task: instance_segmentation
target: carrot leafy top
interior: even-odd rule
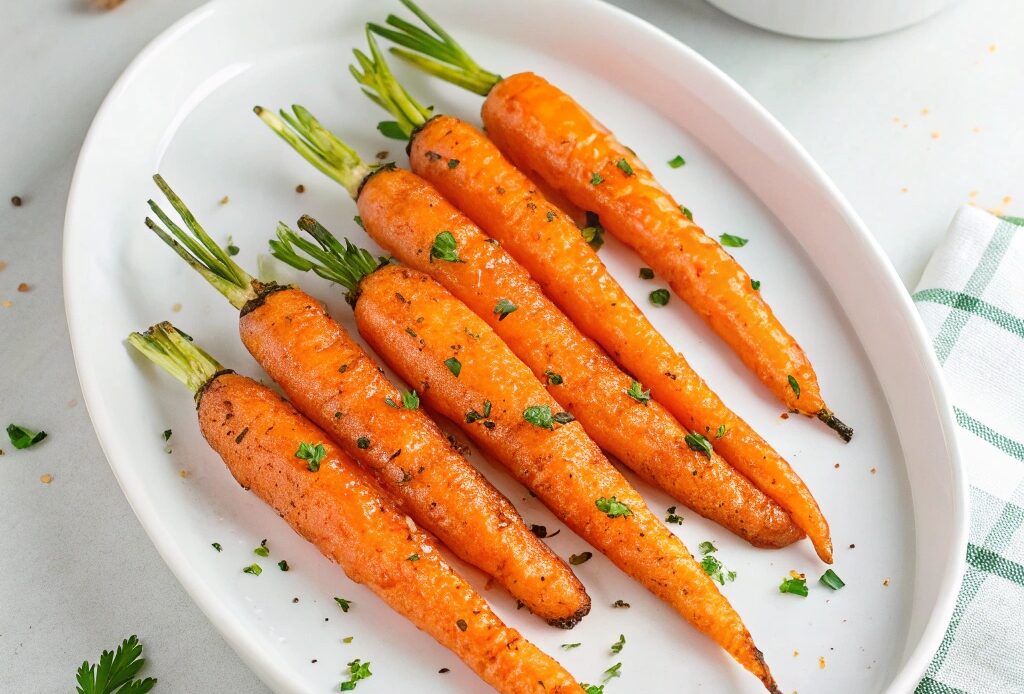
[[[378,123],[378,128],[384,135],[399,139],[408,140],[413,130],[426,122],[432,115],[432,108],[421,105],[396,79],[390,69],[372,33],[367,28],[366,35],[370,56],[355,48],[353,52],[359,65],[350,65],[349,70],[357,82],[363,87],[362,91],[367,97],[394,117],[395,121]]]
[[[316,243],[307,240],[283,223],[278,223],[277,238],[270,241],[271,255],[303,272],[312,270],[315,274],[346,287],[349,301],[353,306],[358,296],[358,285],[363,278],[389,262],[386,258],[375,259],[367,250],[359,248],[346,238],[343,243],[315,219],[305,214],[298,222],[299,228],[312,236]]]
[[[486,95],[495,84],[501,80],[500,76],[484,69],[432,18],[411,0],[400,0],[427,28],[422,28],[393,14],[386,18],[386,26],[374,22],[367,25],[371,31],[401,46],[390,49],[393,54],[423,71],[478,94]]]
[[[239,310],[249,301],[256,298],[262,285],[231,259],[230,254],[210,237],[187,207],[158,173],[153,179],[187,227],[188,233],[176,224],[153,199],[148,201],[149,206],[170,233],[148,216],[145,221],[146,225],[190,266],[201,275]]]
[[[191,337],[178,330],[170,322],[162,322],[149,328],[145,333],[133,332],[127,338],[128,343],[142,354],[189,388],[193,393],[197,393],[214,375],[223,370],[222,366],[213,358],[192,341]]]

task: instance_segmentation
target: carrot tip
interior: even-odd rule
[[[840,420],[829,410],[824,408],[817,413],[818,419],[825,423],[828,427],[832,429],[842,438],[844,442],[850,442],[854,432],[853,428],[847,425]]]

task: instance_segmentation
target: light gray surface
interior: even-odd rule
[[[71,690],[77,665],[134,632],[146,643],[149,674],[160,678],[159,692],[266,691],[192,604],[153,549],[121,493],[98,446],[80,396],[63,315],[60,262],[64,205],[77,152],[97,107],[120,72],[146,43],[200,0],[131,0],[113,13],[94,12],[86,0],[4,1],[0,31],[4,104],[0,119],[0,259],[8,264],[0,273],[0,311],[0,426],[12,421],[48,431],[51,438],[31,451],[15,451],[2,436],[0,466],[0,691],[43,692]],[[1011,0],[963,1],[927,23],[893,35],[856,42],[814,42],[776,36],[743,25],[698,0],[616,0],[619,4],[680,38],[735,78],[791,130],[836,182],[879,239],[906,283],[912,286],[957,206],[969,201],[1021,215],[1019,183],[1024,179],[1024,132],[1014,124],[1023,107],[1024,44],[1013,41],[1024,19],[1024,5]],[[25,198],[20,209],[7,203],[12,194]],[[16,291],[22,281],[32,286],[27,294]],[[46,473],[54,475],[49,486],[39,480]]]

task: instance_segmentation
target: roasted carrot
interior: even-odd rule
[[[529,530],[512,504],[454,449],[433,422],[419,409],[416,392],[402,394],[383,376],[373,361],[319,303],[299,289],[260,284],[239,267],[207,234],[165,182],[157,176],[157,183],[184,221],[191,235],[176,225],[154,202],[150,205],[175,238],[150,219],[146,223],[187,262],[211,282],[240,312],[240,335],[248,350],[300,410],[331,435],[342,450],[374,473],[415,521],[436,535],[461,558],[493,576],[532,611],[556,626],[570,628],[589,612],[590,599],[570,568]],[[372,269],[378,264],[365,252],[352,259],[359,268]]]
[[[443,115],[432,118],[414,133],[408,151],[413,171],[429,182],[525,267],[547,295],[572,319],[582,332],[599,343],[622,367],[650,388],[653,399],[661,404],[689,430],[702,433],[722,457],[789,513],[795,524],[808,534],[824,562],[832,561],[828,525],[810,491],[786,461],[738,415],[731,411],[650,322],[612,276],[573,223],[556,212],[529,179],[513,166],[479,130],[459,119]],[[458,159],[460,165],[452,169],[445,162]]]
[[[688,303],[780,400],[793,410],[819,418],[848,442],[853,430],[835,417],[822,398],[815,373],[803,349],[781,324],[739,263],[693,221],[692,216],[661,186],[637,156],[567,94],[534,73],[520,73],[504,78],[482,69],[440,26],[410,0],[401,0],[426,26],[426,31],[391,14],[385,26],[370,24],[371,29],[405,47],[392,49],[395,54],[427,72],[486,96],[481,115],[489,136],[505,154],[523,170],[533,172],[576,205],[597,214],[603,227],[641,256]]]
[[[201,433],[242,487],[253,492],[276,511],[298,533],[339,565],[350,579],[368,587],[388,605],[453,652],[495,690],[512,694],[584,691],[565,669],[493,614],[487,602],[446,563],[431,535],[416,527],[371,476],[329,440],[328,434],[301,415],[292,405],[258,382],[227,370],[166,322],[128,337],[130,344],[181,381],[195,394]],[[316,453],[303,459],[297,455],[306,446]]]
[[[477,445],[504,465],[569,527],[717,643],[772,691],[778,691],[768,668],[739,616],[678,538],[649,509],[642,498],[605,457],[570,414],[564,411],[486,322],[425,274],[390,264],[361,279],[355,309],[359,332],[396,372],[422,390],[425,403],[458,424]]]
[[[384,166],[360,183],[346,186],[356,200],[367,233],[403,262],[431,275],[493,325],[514,351],[531,366],[538,378],[548,381],[551,394],[580,420],[590,435],[607,451],[689,507],[760,547],[784,547],[803,535],[784,510],[714,453],[700,432],[687,432],[662,406],[650,400],[649,392],[622,371],[591,341],[584,337],[535,285],[524,270],[424,181],[408,172]],[[289,128],[269,111],[258,109],[260,116],[298,151],[337,181],[352,181],[351,170],[362,164],[336,157],[333,152],[349,149],[299,106]],[[458,262],[435,262],[436,244],[443,239],[460,247],[470,242],[473,249]],[[516,307],[509,317],[495,309],[504,300]],[[319,239],[326,250],[332,242],[328,234]],[[279,245],[274,254],[288,261]],[[292,264],[308,269],[300,260]]]

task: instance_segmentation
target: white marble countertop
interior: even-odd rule
[[[95,12],[87,0],[5,1],[0,29],[3,107],[0,113],[0,234],[0,425],[11,421],[47,430],[51,438],[34,450],[14,451],[3,436],[0,463],[0,655],[0,690],[14,692],[69,691],[78,665],[135,632],[145,643],[148,674],[159,677],[161,692],[267,691],[193,605],[150,544],[110,472],[82,404],[65,325],[61,286],[61,240],[66,196],[78,150],[97,107],[125,65],[151,39],[201,0],[129,0],[115,12]],[[922,25],[889,36],[853,42],[817,42],[780,37],[743,25],[699,0],[614,0],[618,4],[679,37],[733,77],[782,121],[835,181],[878,238],[907,285],[912,287],[957,206],[970,202],[1020,216],[1024,210],[1024,130],[1017,124],[1024,109],[1024,43],[1019,41],[1024,5],[1014,0],[964,0]],[[24,200],[19,208],[7,202],[15,194]]]

